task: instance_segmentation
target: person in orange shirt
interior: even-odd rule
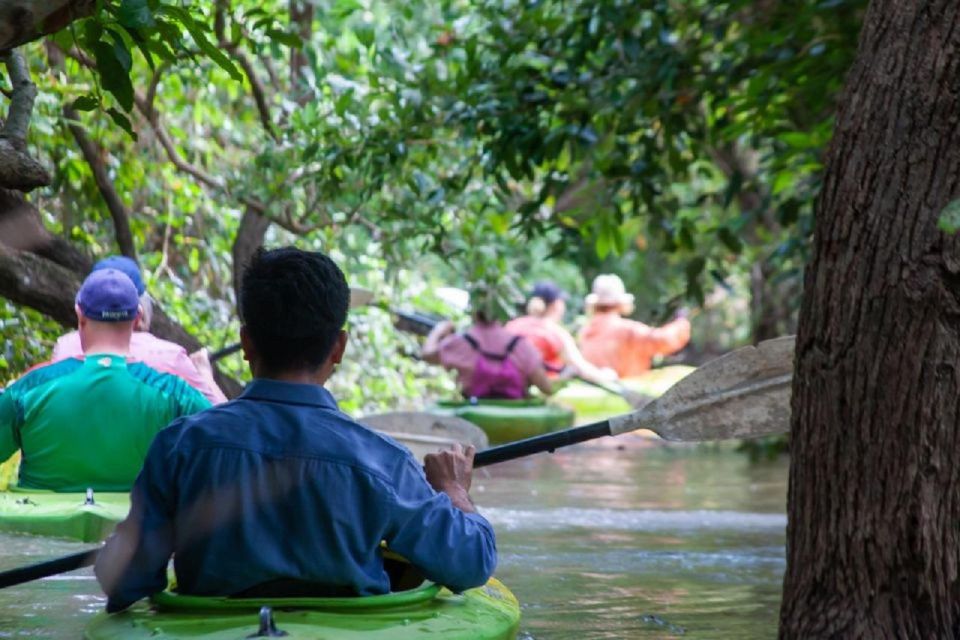
[[[538,349],[542,356],[547,371],[553,378],[569,367],[571,373],[597,383],[613,382],[617,380],[617,374],[613,369],[596,367],[582,355],[572,335],[561,325],[566,309],[566,293],[554,283],[549,281],[542,281],[535,285],[526,307],[527,315],[516,318],[505,325],[506,331],[526,338]]]
[[[578,335],[580,349],[587,360],[599,367],[611,367],[622,378],[640,375],[651,369],[653,356],[671,354],[680,350],[689,342],[691,329],[689,321],[681,314],[671,322],[660,327],[651,327],[640,322],[621,317],[632,312],[634,296],[626,292],[622,281],[616,274],[602,274],[594,280],[591,293],[586,298],[587,311],[593,315]]]

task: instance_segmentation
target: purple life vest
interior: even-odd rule
[[[493,354],[481,349],[477,341],[468,334],[463,334],[464,338],[477,353],[477,357],[470,385],[466,391],[468,396],[474,398],[517,399],[525,397],[527,384],[525,376],[521,373],[516,364],[509,356],[521,337],[516,335],[508,344],[503,354]]]

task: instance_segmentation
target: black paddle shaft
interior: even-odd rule
[[[542,452],[552,452],[556,449],[605,436],[611,435],[610,424],[607,420],[599,422],[533,437],[494,447],[478,452],[474,459],[474,467],[477,468]]]
[[[0,572],[0,588],[13,586],[54,575],[93,565],[100,551],[99,547],[60,558],[3,572]]]
[[[211,363],[215,362],[240,350],[242,345],[239,343],[235,343],[212,353],[208,356]]]

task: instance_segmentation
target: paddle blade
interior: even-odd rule
[[[427,413],[400,411],[366,416],[358,419],[360,423],[391,437],[408,448],[417,459],[422,459],[424,454],[431,453],[447,448],[456,443],[466,446],[473,445],[479,451],[488,447],[489,443],[486,433],[475,425],[461,418],[450,416],[439,416]]]
[[[668,440],[681,441],[697,441],[755,437],[789,431],[791,383],[793,370],[794,336],[787,336],[736,350],[707,363],[678,382],[663,395],[639,411],[609,419],[612,436],[646,427]]]
[[[362,307],[370,304],[374,297],[373,292],[367,289],[355,287],[350,287],[350,297],[349,308],[355,308]]]
[[[619,394],[627,401],[634,410],[641,409],[651,402],[653,398],[647,395],[627,389],[623,389]]]

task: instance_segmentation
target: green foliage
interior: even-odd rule
[[[683,304],[718,308],[695,321],[719,349],[747,339],[745,303],[760,269],[774,288],[798,282],[806,256],[824,146],[832,131],[832,110],[845,69],[852,59],[865,0],[777,3],[646,0],[431,0],[400,4],[362,0],[318,0],[307,38],[288,18],[286,1],[181,2],[174,0],[112,0],[94,17],[73,24],[53,38],[70,55],[61,69],[50,66],[38,44],[26,50],[40,91],[30,141],[54,172],[54,184],[35,197],[47,227],[96,257],[116,251],[112,223],[85,162],[63,122],[62,106],[70,103],[101,148],[107,173],[131,213],[131,228],[151,290],[184,326],[213,348],[236,340],[231,255],[241,216],[253,206],[273,221],[267,244],[295,243],[332,252],[357,284],[372,286],[387,305],[433,307],[428,291],[442,284],[493,289],[500,308],[511,309],[532,281],[552,277],[579,298],[597,272],[618,271],[638,298],[638,313],[644,320],[659,321]],[[362,410],[421,400],[451,388],[449,379],[400,354],[417,350],[409,338],[387,330],[387,315],[373,308],[354,315],[351,359],[335,381],[347,407]],[[42,333],[22,353],[43,352],[48,334]],[[239,357],[226,363],[237,377],[246,375]],[[7,360],[13,373],[29,360]],[[262,86],[262,114],[252,88]],[[159,144],[159,126],[173,150]],[[294,51],[304,66],[290,69]]]

